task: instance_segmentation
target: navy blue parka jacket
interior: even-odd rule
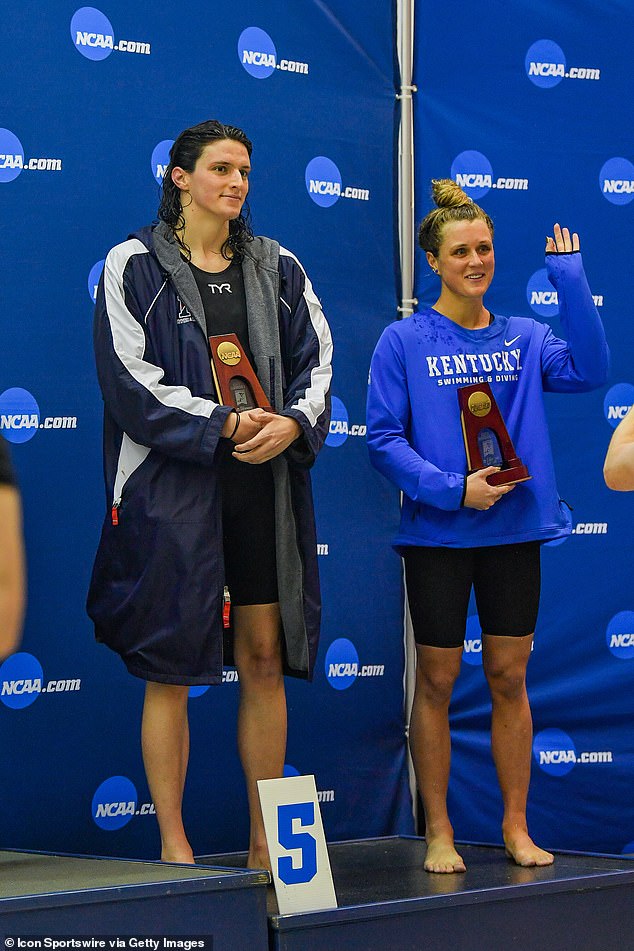
[[[94,339],[98,376],[104,400],[104,462],[106,513],[88,595],[88,612],[94,622],[97,639],[119,653],[132,674],[156,682],[193,685],[222,682],[222,617],[224,578],[221,511],[216,459],[223,424],[231,409],[216,402],[202,302],[193,276],[169,228],[163,223],[140,230],[109,253],[97,294]],[[250,343],[258,377],[274,409],[299,421],[303,435],[272,462],[275,485],[277,571],[284,641],[285,672],[300,677],[311,678],[319,634],[320,602],[315,528],[309,469],[325,439],[329,424],[332,344],[329,329],[309,280],[296,258],[273,240],[259,237],[249,243],[242,262]]]

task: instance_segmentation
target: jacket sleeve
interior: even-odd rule
[[[607,380],[609,369],[609,352],[603,326],[594,303],[584,270],[580,252],[550,253],[545,256],[548,278],[557,291],[560,315],[567,341],[559,339],[548,328],[542,345],[541,364],[544,389],[548,391],[561,392],[588,391],[603,385]]]
[[[145,313],[133,276],[134,257],[148,252],[139,240],[132,239],[113,249],[107,257],[97,295],[94,324],[94,343],[98,378],[107,410],[121,429],[136,443],[180,459],[210,465],[213,461],[221,429],[230,409],[203,398],[194,396],[186,386],[164,384],[165,370],[151,359],[151,341],[147,336],[146,321],[152,308],[161,304],[159,297],[167,292],[167,280],[157,289],[153,287],[153,299],[148,299]]]
[[[465,473],[445,472],[418,454],[408,440],[411,410],[402,340],[388,328],[379,340],[371,362],[367,406],[367,442],[371,463],[411,499],[448,511],[460,509],[465,482]]]
[[[332,374],[331,364],[333,348],[331,334],[319,301],[303,268],[294,256],[281,248],[280,262],[284,269],[280,298],[280,325],[285,368],[284,405],[280,413],[296,420],[302,428],[302,435],[284,452],[290,462],[304,466],[312,465],[328,433],[330,418],[330,389]]]

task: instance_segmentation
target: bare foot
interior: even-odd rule
[[[447,873],[466,872],[466,867],[462,858],[455,849],[452,836],[438,836],[427,839],[427,850],[424,865],[424,869],[429,872],[440,873]]]
[[[195,864],[195,860],[191,848],[183,847],[184,848],[163,849],[161,855],[161,861],[182,864]]]
[[[535,844],[526,831],[515,830],[512,834],[504,836],[506,854],[518,865],[523,867],[548,866],[554,862],[554,855],[542,849]]]
[[[264,869],[271,873],[272,872],[270,858],[266,847],[260,849],[256,848],[251,848],[248,854],[246,866],[249,869]]]

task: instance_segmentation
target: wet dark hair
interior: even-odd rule
[[[432,180],[432,196],[437,207],[428,213],[421,223],[418,232],[419,243],[422,249],[430,252],[437,258],[442,241],[442,232],[445,225],[451,222],[464,221],[482,220],[487,224],[492,238],[494,233],[493,221],[486,212],[471,199],[456,182],[450,179]]]
[[[182,239],[181,233],[185,225],[181,200],[181,191],[172,180],[172,171],[177,166],[188,172],[193,172],[195,165],[207,145],[221,140],[232,140],[244,145],[250,158],[252,151],[252,143],[241,129],[215,120],[207,120],[180,133],[170,149],[170,159],[163,180],[160,204],[157,217],[171,228],[178,243],[189,260],[192,254]],[[229,222],[229,235],[221,249],[223,257],[230,259],[232,255],[241,257],[247,244],[253,239],[248,203],[246,201],[239,216]]]

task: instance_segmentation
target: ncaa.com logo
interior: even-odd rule
[[[152,802],[139,804],[137,792],[133,783],[126,777],[118,775],[110,777],[100,784],[94,794],[92,801],[92,818],[96,825],[104,831],[117,831],[129,823],[134,816],[155,815],[155,808]]]
[[[549,281],[546,268],[541,268],[532,274],[527,283],[526,293],[528,304],[535,313],[543,317],[553,317],[559,315],[559,308],[557,291]],[[593,300],[596,307],[602,307],[604,303],[604,295],[593,295]]]
[[[115,44],[114,31],[108,18],[98,9],[91,7],[81,7],[73,14],[70,24],[70,33],[72,41],[75,47],[82,56],[93,61],[99,61],[105,59],[114,51],[148,55],[152,52],[150,43],[121,39]]]
[[[235,684],[239,683],[239,677],[237,669],[233,668],[224,668],[222,674],[222,684]],[[197,698],[207,693],[210,688],[210,685],[194,685],[189,688],[188,696],[191,699]]]
[[[318,789],[317,792],[317,799],[319,803],[328,802],[335,802],[335,789],[322,790]],[[307,775],[299,772],[297,768],[291,764],[285,763],[283,770],[283,776],[284,778],[302,775]]]
[[[578,764],[585,765],[609,764],[613,762],[613,756],[612,751],[592,751],[577,753],[575,744],[570,736],[560,729],[550,728],[537,733],[533,742],[533,754],[538,765],[545,772],[554,776],[563,776],[567,774]]]
[[[366,424],[350,424],[347,409],[342,401],[338,398],[333,396],[331,399],[331,418],[329,426],[329,431],[325,441],[326,445],[333,447],[337,447],[343,444],[347,440],[348,436],[365,436],[367,429]]]
[[[607,420],[614,429],[619,423],[628,413],[634,404],[634,385],[627,383],[618,383],[611,387],[606,394],[604,400],[604,413]]]
[[[463,648],[462,660],[471,666],[482,666],[482,635],[478,615],[472,615],[467,618],[465,637]]]
[[[610,621],[607,627],[606,634],[606,642],[609,649],[614,656],[620,659],[629,660],[634,659],[634,612],[630,611],[623,611],[616,614]]]
[[[357,677],[382,677],[384,673],[384,665],[360,665],[357,651],[355,646],[349,639],[339,638],[332,642],[326,654],[325,663],[325,671],[328,682],[335,689],[340,691],[348,688],[356,681]]]
[[[8,657],[0,667],[0,700],[6,706],[13,709],[22,709],[34,703],[42,693],[74,692],[81,690],[81,680],[77,678],[73,679],[63,679],[49,680],[45,684],[43,670],[41,664],[31,653],[19,652]]]
[[[614,157],[607,160],[602,167],[599,177],[599,184],[603,197],[614,205],[626,205],[634,199],[634,164],[624,157]]]
[[[170,150],[175,141],[171,139],[166,139],[161,141],[154,147],[151,158],[151,168],[153,176],[159,185],[162,184],[170,159]]]
[[[606,535],[608,532],[608,522],[577,522],[575,526],[572,529],[571,534],[576,535]]]
[[[268,33],[258,27],[252,26],[246,28],[240,35],[237,46],[238,57],[241,64],[247,73],[257,79],[264,79],[268,78],[277,71],[302,75],[308,75],[309,71],[308,63],[282,58],[278,60],[277,52],[274,42]]]
[[[41,418],[38,404],[30,392],[20,387],[12,387],[0,394],[0,432],[9,442],[17,444],[23,443],[33,438],[37,431],[42,430],[77,429],[77,417],[59,416]]]
[[[7,183],[13,181],[25,170],[36,171],[62,171],[62,160],[58,158],[33,158],[25,159],[25,153],[21,141],[13,132],[5,128],[0,128],[0,183]]]
[[[608,522],[595,522],[579,521],[572,527],[570,536],[565,536],[558,538],[552,539],[544,543],[544,547],[549,548],[558,547],[564,543],[573,535],[579,536],[580,535],[587,536],[608,535]]]
[[[488,158],[481,152],[474,150],[465,150],[457,155],[452,162],[450,177],[474,200],[482,198],[490,189],[527,191],[529,187],[529,179],[504,176],[494,176],[492,166]]]
[[[105,265],[105,260],[103,259],[96,262],[91,269],[88,276],[88,292],[93,304],[96,302],[97,291],[99,282]]]
[[[571,67],[567,69],[565,54],[559,45],[552,40],[542,39],[532,44],[528,50],[525,59],[525,67],[528,78],[537,86],[541,88],[552,88],[564,79],[600,80],[600,69],[595,67]]]
[[[341,198],[345,198],[364,201],[370,201],[370,193],[368,189],[360,187],[342,184],[342,177],[338,167],[331,159],[325,156],[317,156],[310,160],[305,169],[305,184],[310,198],[321,207],[329,207],[333,205]]]
[[[467,617],[465,636],[463,647],[462,661],[473,667],[482,667],[482,634],[478,614]],[[531,651],[534,650],[534,642],[531,645]]]

